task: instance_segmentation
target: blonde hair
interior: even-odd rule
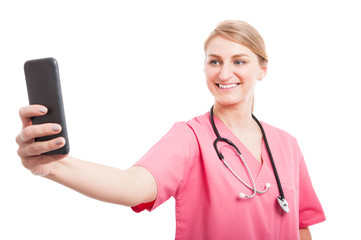
[[[265,45],[263,39],[257,30],[249,24],[243,21],[235,20],[225,20],[227,21],[220,22],[214,30],[210,34],[206,40],[204,44],[204,50],[206,51],[208,45],[211,40],[217,36],[221,36],[225,38],[240,44],[248,48],[258,56],[259,61],[260,65],[266,66],[268,62],[268,58],[266,52]]]

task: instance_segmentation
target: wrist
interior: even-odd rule
[[[50,179],[54,179],[60,177],[64,171],[64,170],[68,164],[68,161],[69,163],[71,157],[68,154],[67,156],[55,161],[51,163],[50,164],[49,168],[46,175],[44,176],[42,176]]]

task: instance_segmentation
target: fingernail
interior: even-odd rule
[[[61,129],[62,128],[58,125],[53,125],[52,128],[53,131],[56,132],[60,131]]]
[[[55,143],[57,144],[55,145],[62,145],[63,144],[63,140],[61,139],[57,139]]]
[[[44,107],[40,107],[39,110],[41,113],[46,113],[47,111],[48,110]]]

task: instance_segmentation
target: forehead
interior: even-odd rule
[[[245,54],[251,57],[258,57],[251,50],[243,45],[227,39],[223,37],[219,36],[218,36],[210,40],[206,49],[206,56],[213,55],[217,55],[224,58],[233,56],[234,55],[241,55]]]

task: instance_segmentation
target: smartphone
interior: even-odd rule
[[[32,118],[32,124],[53,123],[61,124],[62,130],[59,134],[36,138],[35,141],[45,141],[56,138],[61,136],[65,138],[66,142],[65,146],[59,149],[47,152],[42,154],[60,154],[65,155],[69,153],[70,149],[65,118],[64,106],[63,103],[58,64],[55,58],[45,58],[41,59],[37,59],[26,61],[24,65],[24,69],[29,100],[29,104],[40,104],[46,106],[48,109],[48,114],[41,116]]]

